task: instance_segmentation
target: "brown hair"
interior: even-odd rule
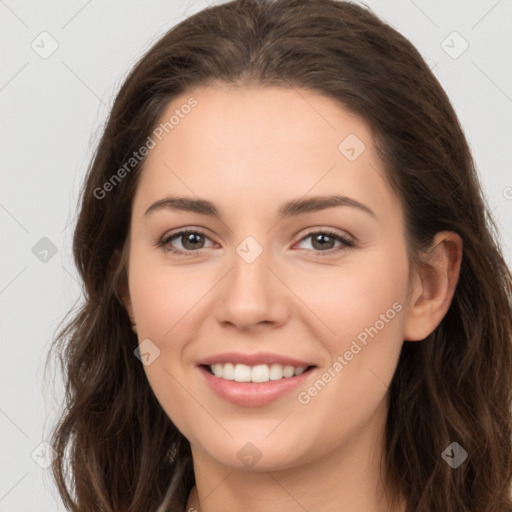
[[[459,280],[450,308],[438,327],[423,342],[405,342],[391,386],[383,471],[392,496],[405,493],[409,512],[512,512],[510,493],[512,474],[512,277],[501,253],[496,225],[484,200],[468,143],[447,95],[413,44],[365,7],[337,0],[237,0],[202,10],[170,29],[139,61],[121,86],[85,180],[73,244],[74,258],[84,285],[84,302],[54,340],[66,381],[65,409],[49,441],[59,454],[52,471],[65,506],[74,511],[154,511],[166,499],[160,510],[183,510],[194,479],[189,443],[168,418],[155,397],[139,360],[133,355],[138,342],[119,296],[119,286],[126,282],[126,259],[114,264],[113,255],[124,248],[129,228],[132,200],[144,159],[101,200],[93,194],[146,141],[171,99],[198,86],[208,86],[213,80],[242,87],[249,84],[303,88],[332,98],[367,122],[382,164],[401,201],[405,217],[409,255],[413,265],[441,229],[457,232],[464,242]],[[470,454],[459,468],[453,470],[440,455],[455,440]]]

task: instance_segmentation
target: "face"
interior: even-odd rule
[[[129,247],[127,308],[136,323],[148,380],[165,412],[191,443],[193,450],[214,462],[234,468],[280,469],[308,463],[353,445],[365,433],[377,432],[386,418],[388,391],[404,338],[404,315],[409,292],[404,220],[399,201],[384,176],[366,124],[329,98],[311,92],[273,88],[226,88],[216,85],[176,97],[161,118],[164,123],[179,109],[171,129],[156,131],[133,202]],[[202,364],[215,361],[225,378],[212,375]],[[313,202],[313,198],[343,197],[340,201]],[[180,203],[161,200],[180,197],[189,199]],[[209,201],[209,205],[193,203],[199,200]],[[268,382],[236,382],[250,379]]]

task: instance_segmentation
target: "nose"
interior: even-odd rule
[[[277,265],[267,250],[252,252],[256,250],[255,246],[241,244],[231,259],[232,267],[217,288],[215,315],[219,323],[225,326],[232,326],[242,331],[246,331],[263,326],[277,327],[285,323],[289,315],[289,302],[291,293],[276,270]],[[249,250],[244,252],[244,248]]]

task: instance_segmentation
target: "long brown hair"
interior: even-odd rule
[[[119,296],[119,286],[126,282],[126,257],[114,264],[113,254],[124,249],[129,226],[132,201],[144,158],[101,199],[97,192],[149,137],[169,102],[176,96],[215,80],[239,86],[255,84],[312,90],[333,99],[368,123],[387,177],[399,196],[405,213],[409,257],[413,265],[440,230],[456,231],[463,239],[463,256],[458,284],[448,312],[434,332],[421,342],[405,342],[391,386],[383,474],[393,497],[405,492],[408,512],[511,512],[512,448],[512,277],[502,255],[497,229],[483,196],[468,143],[447,95],[413,44],[367,8],[353,3],[333,0],[236,0],[202,10],[171,28],[139,61],[121,86],[83,185],[80,210],[73,241],[74,259],[84,285],[84,301],[55,339],[54,346],[65,377],[65,407],[49,441],[59,455],[51,468],[64,504],[72,511],[132,511],[183,510],[194,479],[189,442],[175,427],[156,400],[139,359],[133,355],[138,342]],[[440,455],[454,441],[467,451],[468,459],[455,470]]]

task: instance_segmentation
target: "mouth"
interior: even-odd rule
[[[279,381],[283,379],[289,379],[306,373],[316,367],[315,365],[303,366],[282,365],[277,363],[271,364],[260,364],[252,366],[244,364],[224,363],[217,363],[212,365],[206,364],[199,365],[206,371],[217,378],[240,383],[264,383],[272,381]]]
[[[253,366],[242,364],[225,363],[223,364],[217,363],[212,365],[206,364],[201,364],[197,366],[208,387],[220,398],[234,405],[244,407],[253,407],[264,406],[276,401],[281,398],[285,399],[294,390],[301,386],[305,388],[308,380],[313,380],[318,368],[315,364],[303,367],[284,366],[276,363],[270,364],[260,364]]]

